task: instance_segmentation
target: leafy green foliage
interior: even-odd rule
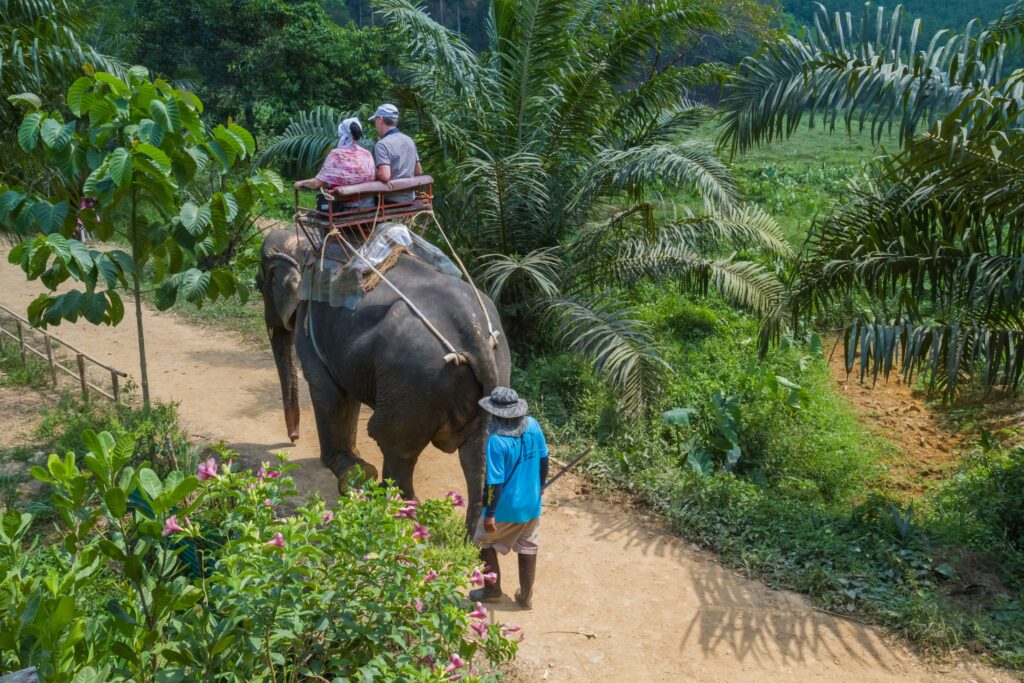
[[[868,8],[856,29],[849,19],[828,24],[824,9],[816,32],[804,41],[791,37],[772,44],[762,56],[750,58],[728,96],[723,141],[737,149],[794,133],[805,111],[821,110],[833,125],[841,115],[849,128],[870,118],[873,136],[898,120],[903,151],[882,156],[871,171],[870,181],[855,189],[851,202],[817,225],[808,241],[809,251],[794,274],[792,295],[770,315],[761,339],[762,351],[792,317],[796,322],[856,296],[861,310],[846,331],[847,370],[859,358],[863,374],[886,375],[901,363],[906,380],[917,370],[930,376],[930,386],[951,397],[967,378],[1015,392],[1024,374],[1024,356],[1017,351],[1024,339],[1021,322],[1022,234],[1019,219],[1019,160],[1024,142],[1016,125],[1024,104],[1019,93],[1020,71],[1001,79],[1004,39],[1016,39],[1013,17],[1024,10],[1018,3],[984,33],[971,23],[963,34],[937,34],[925,51],[916,52],[917,24],[905,50],[900,36],[901,8],[888,17],[881,11],[873,16]]]
[[[162,477],[133,456],[134,439],[86,430],[82,437],[87,449],[80,459],[73,451],[33,468],[33,477],[52,486],[52,503],[58,516],[56,543],[43,544],[32,532],[32,515],[0,511],[0,564],[7,578],[0,589],[0,667],[36,666],[47,681],[138,680],[160,670],[162,680],[187,680],[215,674],[219,679],[268,681],[309,677],[445,681],[449,660],[470,680],[482,680],[473,663],[506,661],[515,655],[516,644],[502,625],[484,623],[477,631],[461,599],[477,559],[448,500],[426,501],[416,507],[415,521],[395,513],[405,504],[392,488],[356,490],[330,510],[316,499],[285,513],[281,508],[294,491],[286,466],[263,466],[256,475],[208,460],[194,477],[175,470]],[[104,564],[112,590],[104,612],[93,612],[82,602]],[[413,539],[414,523],[429,529],[429,540]],[[48,554],[53,566],[49,569],[30,558]]]
[[[132,59],[162,74],[192,82],[215,121],[230,117],[262,134],[277,134],[297,111],[323,105],[349,110],[375,105],[390,81],[386,69],[393,55],[378,28],[334,25],[318,1],[246,0],[237,3],[224,0],[186,0],[170,3],[153,0],[134,0],[125,20],[125,29],[137,37],[138,45]]]
[[[17,234],[39,236],[22,242],[9,253],[9,262],[19,264],[30,279],[39,279],[52,291],[70,278],[82,284],[85,289],[40,295],[29,307],[30,321],[44,326],[83,317],[95,324],[117,324],[125,314],[119,290],[131,286],[138,300],[142,270],[150,265],[159,288],[158,307],[168,308],[180,297],[199,306],[205,301],[248,292],[226,263],[240,239],[253,234],[254,208],[261,199],[276,197],[284,188],[282,179],[272,171],[243,167],[255,152],[255,139],[243,128],[232,122],[208,130],[201,120],[202,104],[194,94],[162,80],[150,81],[146,69],[133,66],[126,81],[102,72],[78,79],[68,91],[68,106],[79,121],[65,124],[59,112],[29,112],[19,131],[19,144],[28,153],[40,143],[52,170],[66,179],[54,197],[45,198],[12,190],[4,194],[0,221]],[[132,252],[90,249],[80,240],[83,229],[100,239],[127,242]],[[141,347],[143,400],[148,403],[148,383],[144,353]],[[141,331],[141,308],[135,310]]]

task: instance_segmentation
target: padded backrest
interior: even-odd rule
[[[386,184],[382,182],[376,181],[338,187],[333,190],[333,195],[337,197],[351,197],[357,195],[385,193],[410,190],[431,185],[433,181],[430,175],[421,175],[413,177],[393,180]]]

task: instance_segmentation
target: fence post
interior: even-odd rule
[[[22,324],[20,320],[16,320],[17,334],[19,341],[20,349],[20,353],[23,365],[27,364],[27,353],[25,347],[24,332]]]
[[[88,387],[85,370],[85,358],[83,354],[79,353],[77,356],[77,362],[80,376],[82,393],[84,400],[88,401],[89,397],[88,391]]]
[[[119,401],[119,376],[117,372],[111,369],[112,389],[112,393],[115,404]]]
[[[45,348],[52,381],[53,385],[56,386],[58,382],[57,373],[54,360],[51,338],[47,333],[44,337]]]

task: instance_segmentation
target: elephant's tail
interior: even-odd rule
[[[481,398],[488,396],[494,388],[502,384],[497,359],[494,352],[489,347],[464,354],[481,388]]]

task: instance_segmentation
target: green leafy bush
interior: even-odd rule
[[[480,582],[474,549],[464,543],[464,530],[453,509],[459,497],[419,503],[403,501],[396,489],[373,487],[353,491],[330,510],[316,498],[289,511],[287,500],[295,493],[285,465],[261,467],[256,474],[234,471],[231,462],[219,464],[212,458],[200,464],[194,477],[175,470],[163,477],[146,464],[133,466],[135,438],[85,432],[86,455],[51,455],[46,467],[34,467],[32,475],[53,487],[52,503],[59,515],[57,538],[33,536],[31,514],[0,513],[0,657],[0,671],[36,665],[46,681],[136,680],[179,681],[409,680],[424,681],[489,679],[488,666],[514,658],[518,643],[508,637],[518,629],[487,621],[485,609],[463,606],[461,593],[473,581]],[[98,579],[109,599],[102,610],[93,610]]]

